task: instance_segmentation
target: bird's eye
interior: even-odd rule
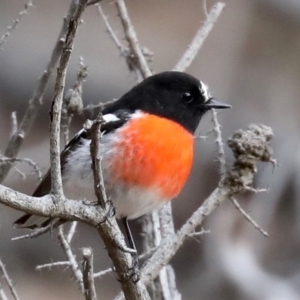
[[[190,92],[184,92],[182,96],[183,99],[185,103],[190,103],[192,102],[194,98]]]

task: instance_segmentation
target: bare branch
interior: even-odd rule
[[[94,278],[98,278],[104,276],[113,272],[114,270],[112,268],[108,268],[108,269],[94,273]],[[141,260],[151,255],[157,248],[156,246],[155,248],[153,248],[146,252],[140,255],[139,255],[138,259]]]
[[[50,77],[54,69],[61,54],[65,39],[65,36],[68,29],[68,21],[72,12],[77,1],[73,0],[70,5],[67,17],[64,20],[59,36],[52,52],[51,57],[46,69],[42,74],[38,82],[37,88],[35,90],[32,97],[29,101],[28,107],[17,131],[11,138],[7,147],[4,154],[7,157],[16,157],[23,142],[25,136],[30,130],[34,121],[38,114],[39,109],[43,103],[43,99],[44,93]],[[0,164],[0,183],[3,182],[12,166],[11,164],[4,163],[6,164]]]
[[[82,293],[84,293],[83,276],[83,275],[69,244],[66,239],[64,235],[63,229],[63,225],[60,225],[58,228],[58,238],[63,249],[69,262],[73,272],[73,274],[77,282],[79,283],[80,287]]]
[[[252,219],[243,209],[238,202],[234,197],[231,197],[229,198],[238,211],[242,214],[242,216],[260,232],[261,232],[263,236],[268,237],[269,237],[269,234],[258,225],[255,220]]]
[[[77,221],[73,221],[71,224],[71,226],[68,233],[67,238],[67,242],[70,243],[71,243],[73,237],[75,233],[77,225],[78,225],[78,222]]]
[[[53,267],[59,267],[64,266],[62,267],[67,267],[71,266],[71,265],[70,261],[64,261],[60,262],[54,262],[46,264],[36,266],[36,270],[41,270],[47,268],[51,269]]]
[[[34,173],[37,174],[38,177],[41,182],[43,175],[40,169],[36,163],[32,160],[28,158],[12,158],[0,156],[0,162],[4,162],[6,163],[8,162],[14,164],[12,163],[19,162],[24,162],[31,166],[34,170]]]
[[[126,6],[123,0],[116,0],[116,4],[122,24],[124,29],[125,37],[129,45],[132,54],[136,60],[136,65],[144,79],[152,75],[152,73],[143,54],[140,46],[138,41],[136,33],[129,17]]]
[[[112,268],[108,268],[108,269],[95,273],[94,274],[94,278],[99,278],[104,276],[105,275],[109,274],[114,271]]]
[[[87,205],[85,201],[77,201],[66,199],[61,203],[57,204],[54,204],[51,195],[46,195],[42,197],[33,197],[16,191],[7,187],[0,185],[0,203],[24,212],[46,217],[57,218],[67,220],[79,220],[88,224],[94,227],[97,227],[99,223],[103,222],[105,218],[104,212],[97,206]]]
[[[60,129],[61,115],[63,95],[64,90],[67,71],[68,66],[71,55],[73,49],[75,37],[80,20],[82,14],[86,6],[87,0],[79,0],[75,5],[71,16],[69,21],[68,30],[65,41],[60,61],[59,66],[57,70],[57,75],[55,87],[55,93],[54,97],[52,101],[51,118],[50,131],[50,152],[51,174],[51,192],[57,199],[64,198],[63,194],[61,174],[60,151]]]
[[[1,285],[1,282],[0,284],[0,300],[8,300],[8,299]]]
[[[31,238],[35,238],[51,230],[53,226],[53,225],[52,221],[50,224],[45,227],[40,228],[35,230],[31,233],[24,235],[16,237],[11,239],[13,241],[25,239]]]
[[[102,138],[100,129],[102,124],[104,123],[104,120],[102,115],[100,112],[97,117],[92,126],[90,131],[91,139],[90,149],[92,158],[92,166],[94,178],[94,187],[95,193],[99,202],[99,203],[103,209],[106,209],[107,199],[107,197],[105,189],[103,175],[101,166],[100,147],[99,142]]]
[[[89,104],[83,108],[83,112],[85,115],[85,117],[88,113],[91,117],[90,118],[94,116],[95,111],[102,112],[103,110],[104,109],[111,104],[117,101],[119,99],[114,99],[109,101],[108,101],[104,103],[101,102],[97,104]]]
[[[26,4],[25,5],[25,9],[20,12],[18,17],[13,21],[12,25],[7,26],[7,30],[2,36],[0,40],[0,53],[2,49],[3,51],[3,47],[6,42],[8,37],[10,36],[12,32],[17,26],[23,18],[26,14],[27,15],[31,7],[33,7],[32,1],[31,0]]]
[[[226,161],[225,157],[224,144],[222,138],[221,126],[217,118],[217,113],[215,109],[213,109],[211,110],[213,122],[214,123],[214,127],[213,131],[214,131],[216,137],[215,141],[217,145],[218,151],[218,156],[217,158],[220,164],[220,176],[221,174],[220,184],[223,184],[224,178],[225,180],[226,170]]]
[[[91,248],[83,248],[82,253],[83,251],[83,275],[84,291],[85,299],[88,300],[97,300],[97,296],[96,293],[94,280],[93,263],[93,253]]]
[[[89,0],[86,6],[89,6],[99,3],[101,0]]]
[[[175,272],[172,266],[167,264],[166,269],[168,281],[169,289],[171,293],[170,298],[170,300],[180,300],[182,299],[181,295],[177,289],[176,282]]]
[[[206,20],[201,28],[199,29],[190,45],[189,44],[188,48],[174,68],[173,70],[176,71],[185,71],[190,65],[198,53],[201,47],[205,40],[208,36],[213,27],[215,22],[216,22],[226,4],[222,2],[218,2],[213,6],[208,15]]]
[[[14,113],[13,111],[11,115],[12,125],[12,129],[10,137],[11,137],[16,134],[16,133],[18,129],[17,114],[15,110]]]
[[[188,237],[193,238],[204,235],[209,234],[210,234],[210,230],[204,230],[204,229],[203,227],[200,231],[196,231],[189,234]]]
[[[69,132],[74,113],[80,115],[83,109],[82,90],[83,90],[82,86],[88,74],[87,69],[88,68],[84,61],[82,57],[80,57],[79,68],[77,75],[76,81],[72,88],[68,89],[64,97],[63,102],[61,126],[62,128],[64,140],[65,145],[67,145],[69,141]]]
[[[107,17],[104,13],[100,4],[97,5],[98,12],[101,16],[105,24],[107,31],[119,50],[122,56],[127,57],[129,52],[128,48],[127,48],[124,46],[122,44],[115,33],[110,24]]]
[[[3,275],[4,279],[7,284],[12,295],[15,300],[20,300],[20,299],[13,285],[12,280],[11,280],[1,259],[0,260],[0,271]],[[1,290],[1,286],[0,288]]]

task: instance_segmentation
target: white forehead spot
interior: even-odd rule
[[[200,81],[200,84],[199,89],[205,100],[204,100],[205,102],[209,100],[211,97],[211,95],[210,95],[208,87],[204,82]]]

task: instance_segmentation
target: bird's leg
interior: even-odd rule
[[[116,212],[116,210],[114,206],[113,207],[113,202],[111,200],[107,200],[106,205],[106,211],[103,221],[100,222],[100,224],[104,223],[105,222],[110,218],[114,216],[115,216]],[[99,202],[98,202],[94,205],[99,205]]]
[[[128,278],[133,280],[133,282],[138,282],[140,278],[140,273],[138,267],[139,267],[138,262],[138,256],[137,251],[132,234],[128,223],[128,219],[126,218],[122,218],[122,220],[125,230],[126,235],[128,242],[130,248],[135,251],[131,253],[133,261],[133,265],[131,269],[131,272]]]

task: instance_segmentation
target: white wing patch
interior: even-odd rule
[[[120,120],[121,119],[116,116],[117,115],[111,114],[107,114],[103,115],[103,118],[106,123],[107,123]]]
[[[200,83],[199,89],[201,93],[205,99],[205,102],[209,100],[211,98],[211,94],[210,94],[208,86],[203,82],[201,80]]]

